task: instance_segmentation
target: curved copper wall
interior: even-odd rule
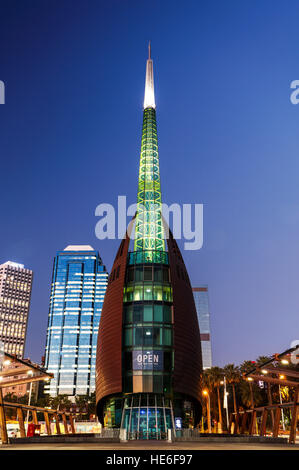
[[[201,402],[202,353],[201,347],[200,333],[192,289],[189,278],[181,253],[175,240],[169,231],[168,248],[168,252],[170,268],[171,280],[173,291],[174,329],[174,374],[173,381],[174,391],[191,396]]]
[[[121,244],[117,253],[110,275],[103,305],[99,327],[97,346],[96,371],[96,401],[98,405],[99,418],[102,420],[102,413],[99,404],[100,400],[104,397],[113,394],[119,394],[122,390],[122,322],[123,300],[123,291],[125,278],[127,257],[130,239],[127,233],[126,238],[122,240]],[[131,221],[128,231],[130,235],[132,227],[133,221]]]

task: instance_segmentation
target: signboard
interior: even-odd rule
[[[149,350],[151,351],[134,350],[133,353],[133,370],[163,370],[163,351],[157,351]]]
[[[176,417],[175,420],[175,428],[178,429],[182,429],[182,418],[178,417]]]

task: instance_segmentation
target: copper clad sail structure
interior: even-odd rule
[[[202,356],[201,351],[200,332],[197,317],[192,288],[182,255],[175,240],[171,232],[168,241],[167,239],[168,248],[170,271],[173,290],[174,332],[174,372],[173,376],[174,386],[174,391],[189,395],[200,401],[201,392]]]
[[[109,279],[103,306],[99,328],[98,339],[96,365],[96,401],[98,405],[98,410],[102,410],[102,399],[106,396],[121,393],[122,389],[122,327],[123,297],[126,269],[128,251],[130,239],[128,235],[131,231],[133,220],[128,229],[126,236],[122,241],[116,255]],[[101,418],[103,413],[99,411]]]

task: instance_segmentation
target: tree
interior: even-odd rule
[[[209,369],[208,370],[207,378],[209,382],[212,389],[216,389],[217,393],[218,410],[219,422],[222,430],[223,427],[222,412],[220,394],[220,384],[224,377],[223,370],[219,367],[216,366]]]
[[[94,415],[96,414],[96,399],[95,392],[94,392],[90,395],[79,395],[75,397],[76,406],[79,408],[79,418],[82,419],[82,416],[86,416],[86,415],[90,416],[91,414]]]
[[[6,418],[13,420],[17,419],[16,418],[16,409],[14,408],[6,407],[5,410]],[[8,402],[15,403],[17,402],[18,398],[15,394],[11,393],[7,393],[4,397],[4,401]]]
[[[240,384],[241,376],[239,367],[238,367],[233,364],[228,364],[223,368],[223,372],[226,379],[227,383],[231,385],[232,387],[233,394],[233,398],[234,412],[237,413],[237,408],[236,391],[235,386],[236,388],[236,384]]]
[[[271,357],[265,356],[259,356],[256,361],[258,366],[259,367],[260,367],[265,363],[266,363],[272,359]],[[266,385],[267,394],[268,398],[268,402],[271,406],[273,402],[271,390],[271,383],[267,382]],[[271,408],[271,412],[272,428],[274,425],[274,412]]]
[[[32,404],[34,404],[36,406],[43,407],[41,408],[49,407],[51,403],[51,397],[47,394],[46,394],[42,396],[36,399],[36,401],[33,397]]]
[[[255,383],[251,382],[250,383],[244,380],[240,382],[240,389],[241,397],[243,405],[247,408],[253,407],[259,405],[263,402],[263,397],[260,389]],[[253,398],[253,402],[252,404],[252,400]]]
[[[263,365],[265,363],[271,360],[272,358],[268,356],[259,356],[256,360],[256,365],[259,367]]]
[[[257,365],[255,361],[254,361],[247,360],[243,361],[239,367],[240,370],[242,374],[245,374],[253,370],[256,366]]]
[[[65,394],[61,394],[63,395],[58,395],[55,397],[50,397],[49,400],[49,404],[53,409],[60,410],[69,411],[70,407],[71,407],[72,403],[68,398],[69,397]]]
[[[89,396],[88,405],[88,414],[91,415],[96,415],[96,393],[94,392]]]
[[[265,400],[264,397],[264,393],[261,389],[255,382],[251,381],[250,382],[244,378],[243,379],[240,384],[240,389],[241,397],[243,405],[247,408],[252,407],[252,408],[258,405],[263,404],[261,403]]]

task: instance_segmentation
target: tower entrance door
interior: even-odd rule
[[[130,440],[143,439],[147,440],[152,439],[159,440],[167,438],[168,429],[173,429],[173,415],[171,401],[169,400],[168,406],[165,406],[165,402],[164,397],[157,397],[156,395],[148,394],[140,394],[125,399],[125,402],[123,410],[121,428],[126,430],[127,438]],[[154,402],[156,406],[141,406],[141,403],[147,402],[148,404],[149,400],[148,395],[150,395],[150,401]]]

